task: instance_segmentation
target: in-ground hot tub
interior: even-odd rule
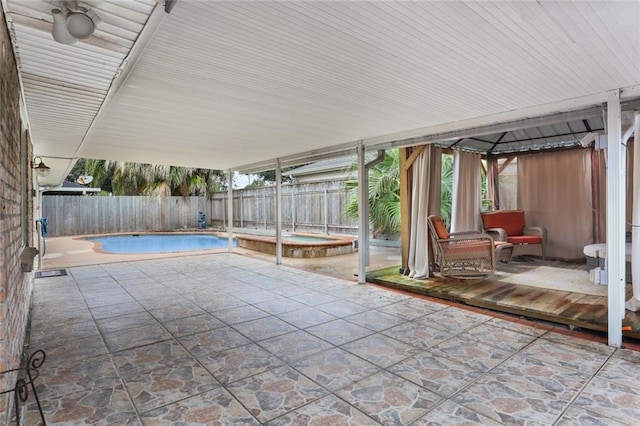
[[[293,258],[307,258],[324,257],[352,253],[357,251],[356,238],[354,237],[334,236],[296,233],[288,236],[284,236],[282,243],[283,256]],[[276,255],[276,237],[266,236],[248,235],[242,234],[234,236],[239,247]]]

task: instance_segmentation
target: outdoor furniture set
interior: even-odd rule
[[[529,227],[525,225],[524,214],[523,210],[506,210],[482,213],[484,232],[472,231],[449,233],[441,217],[434,215],[429,216],[427,220],[434,257],[434,264],[439,269],[440,275],[447,277],[472,278],[484,276],[494,273],[497,261],[501,260],[510,263],[512,256],[533,255],[545,257],[546,230],[541,227]]]

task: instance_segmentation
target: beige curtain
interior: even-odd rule
[[[493,204],[488,208],[491,210],[496,210],[499,206],[498,176],[498,167],[497,160],[493,157],[488,155],[486,163],[487,165],[486,179],[487,183],[487,199]]]
[[[606,243],[606,165],[605,161],[606,153],[604,150],[595,150],[591,149],[592,192],[593,243]],[[628,210],[628,217],[632,213]]]
[[[633,186],[634,162],[633,163],[634,153],[635,139],[630,139],[627,144],[626,162],[627,170],[627,180],[626,203],[626,223],[627,221],[626,230],[627,232],[631,232],[632,228],[631,224],[633,223],[633,197],[634,193]]]
[[[454,151],[453,162],[452,214],[451,223],[451,232],[456,232],[472,230],[480,230],[481,190],[481,158],[480,154],[471,153],[458,151]]]
[[[440,206],[441,149],[429,144],[412,165],[412,173],[413,181],[411,212],[411,227],[408,263],[411,278],[422,279],[426,278],[430,275],[429,267],[430,263],[428,250],[429,244],[429,238],[427,220],[428,214],[439,214]]]
[[[518,158],[518,208],[525,210],[525,218],[527,226],[544,226],[547,230],[547,242],[546,255],[553,258],[570,259],[584,259],[583,246],[593,243],[593,208],[591,182],[591,157],[590,150],[574,150],[528,155],[524,155]]]

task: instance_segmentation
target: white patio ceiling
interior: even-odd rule
[[[601,104],[605,92],[623,88],[623,98],[640,97],[640,1],[480,2],[243,2],[178,0],[170,14],[155,14],[129,61],[134,67],[119,69],[127,49],[122,42],[114,50],[113,41],[126,25],[130,39],[141,30],[141,18],[150,16],[152,1],[89,1],[105,21],[90,42],[65,47],[52,41],[43,20],[52,20],[46,13],[26,19],[39,2],[45,12],[51,5],[45,1],[5,0],[10,11],[25,89],[26,106],[31,122],[35,156],[71,158],[85,157],[233,170],[242,166],[364,140],[366,144],[475,125],[492,124],[501,117],[515,119]],[[101,106],[112,78],[118,73],[105,103]]]

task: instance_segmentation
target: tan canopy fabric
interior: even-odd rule
[[[411,210],[411,230],[409,248],[408,266],[410,271],[410,277],[420,279],[426,278],[430,275],[429,267],[430,263],[428,251],[429,237],[427,218],[430,214],[439,214],[441,190],[441,149],[431,145],[422,152],[413,165],[413,185]]]
[[[458,151],[454,151],[453,169],[453,184],[452,205],[451,232],[458,232],[470,230],[481,230],[480,214],[481,204],[481,154]]]
[[[590,150],[571,150],[539,154],[523,155],[518,158],[518,177],[517,181],[518,207],[525,211],[525,218],[528,226],[544,226],[547,230],[547,242],[546,255],[551,258],[574,259],[584,259],[583,249],[585,245],[593,243],[593,212],[595,207],[592,199],[591,158]]]

